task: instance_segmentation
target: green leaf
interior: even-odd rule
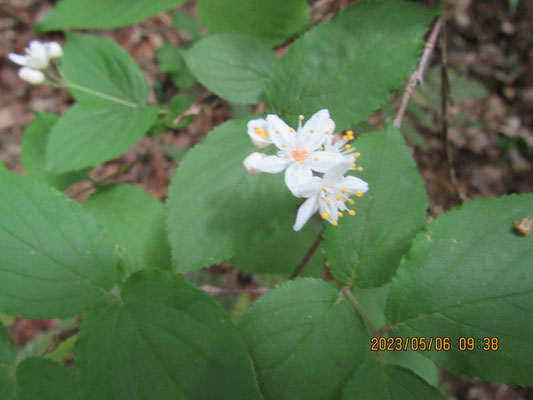
[[[3,162],[1,160],[0,163],[0,171],[4,171],[8,169],[7,168]]]
[[[283,174],[252,176],[247,173],[242,163],[246,156],[257,150],[246,133],[246,120],[230,120],[214,129],[204,141],[188,152],[176,172],[170,185],[168,204],[167,228],[173,257],[173,268],[177,271],[191,271],[226,260],[267,238],[285,218],[294,219],[293,212],[299,200],[292,196],[283,183]]]
[[[442,214],[414,239],[410,251],[403,260],[392,285],[387,304],[387,318],[394,328],[393,335],[416,337],[450,337],[451,351],[425,351],[421,353],[439,365],[455,373],[480,377],[486,380],[514,384],[532,385],[533,355],[533,328],[531,322],[531,311],[533,307],[533,270],[530,263],[533,258],[533,235],[521,236],[513,230],[513,222],[522,217],[533,217],[533,195],[521,195],[472,202]],[[459,351],[459,337],[473,337],[475,348],[471,351]],[[485,337],[498,338],[498,350],[482,350]]]
[[[265,400],[301,399],[312,400],[334,399],[338,397],[343,383],[362,362],[369,347],[369,339],[364,324],[350,305],[333,286],[323,281],[310,278],[305,278],[287,282],[258,299],[244,316],[239,326],[250,350],[261,389]]]
[[[401,367],[393,365],[388,365],[380,361],[377,358],[373,357],[367,360],[348,382],[344,388],[341,400],[363,399],[384,400],[444,400],[445,398],[437,389],[431,386],[419,377],[410,371]]]
[[[114,283],[116,259],[112,248],[97,226],[96,222],[75,202],[53,188],[24,176],[8,172],[0,172],[0,265],[0,310],[16,315],[39,318],[53,318],[78,314],[105,296]]]
[[[266,91],[267,104],[274,113],[296,118],[299,114],[310,115],[323,108],[328,108],[338,128],[344,129],[355,123],[363,120],[389,99],[392,90],[399,86],[416,65],[428,26],[435,12],[421,6],[404,1],[392,0],[365,0],[350,6],[329,21],[320,24],[305,34],[293,44],[284,58],[274,67]]]
[[[67,367],[49,359],[41,358],[31,358],[23,361],[17,368],[16,372],[18,388],[21,396],[21,400],[74,400],[78,399],[77,389],[72,371]]]
[[[86,168],[108,161],[121,155],[143,136],[157,119],[158,111],[156,107],[148,106],[130,107],[106,101],[85,101],[75,105],[54,124],[48,141],[46,157],[46,169],[51,172],[59,173]]]
[[[83,400],[126,399],[130,400],[145,399],[236,399],[248,400],[261,399],[249,354],[243,341],[228,315],[214,299],[185,282],[182,278],[163,271],[152,270],[133,274],[123,286],[121,292],[122,303],[117,300],[104,302],[87,313],[81,328],[76,345],[75,356]]]
[[[49,184],[60,190],[64,190],[72,184],[86,178],[89,170],[85,170],[57,175],[52,174],[45,171],[45,152],[46,146],[52,127],[59,117],[49,113],[36,112],[35,120],[25,129],[23,137],[21,155],[21,160],[25,170],[31,175],[37,179]]]
[[[263,92],[271,70],[277,60],[275,53],[266,45],[259,40],[250,36],[239,34],[227,33],[210,36],[200,41],[184,54],[187,65],[200,82],[210,90],[221,97],[233,102],[249,104],[257,103],[262,92]]]
[[[272,46],[279,44],[305,29],[309,23],[309,7],[305,0],[271,0],[267,2],[260,0],[200,0],[198,4],[198,17],[201,23],[214,33],[229,32],[248,34],[255,37]]]
[[[202,36],[198,22],[198,21],[189,14],[185,12],[178,12],[172,16],[173,24],[175,28],[180,34],[187,41],[193,41],[197,39]]]
[[[180,72],[184,66],[184,62],[180,48],[178,46],[166,43],[157,48],[156,52],[156,56],[161,70],[168,73],[176,72]]]
[[[369,184],[369,190],[363,198],[356,200],[355,208],[357,216],[343,218],[338,227],[326,226],[323,247],[327,262],[333,273],[341,282],[362,287],[371,287],[378,286],[390,280],[396,269],[401,257],[409,247],[410,240],[424,225],[427,203],[427,199],[423,182],[401,136],[396,129],[389,125],[380,131],[362,135],[354,144],[361,156],[356,163],[364,167],[364,171],[356,174]]]
[[[179,73],[174,73],[170,76],[173,84],[180,89],[185,90],[190,90],[194,88],[196,84],[196,78],[192,73],[186,65]]]
[[[14,371],[15,366],[14,365],[16,354],[16,349],[10,334],[4,326],[0,323],[0,398],[3,400],[19,400],[18,395],[17,397],[16,383]]]
[[[178,94],[171,99],[168,105],[169,113],[167,121],[167,126],[176,129],[182,128],[186,126],[191,122],[194,117],[192,115],[183,117],[178,125],[174,125],[173,123],[175,119],[183,114],[196,100],[194,96],[187,94]]]
[[[61,65],[70,91],[78,101],[96,98],[94,91],[102,93],[106,96],[121,100],[126,103],[145,104],[149,91],[149,87],[142,72],[132,58],[116,43],[106,38],[89,35],[69,34],[67,43],[65,47]]]
[[[106,0],[61,0],[57,5],[45,14],[35,28],[38,31],[44,31],[63,30],[75,28],[111,28],[125,26],[144,19],[154,15],[168,10],[185,2],[185,0],[136,0],[133,2],[129,0],[114,0],[110,2]]]
[[[165,226],[165,219],[166,211],[164,205],[158,200],[145,191],[135,186],[126,184],[113,184],[102,187],[85,201],[84,206],[107,231],[110,239],[113,243],[119,245],[132,254],[146,267],[168,269],[170,265],[170,249],[166,235]]]
[[[294,221],[294,213],[292,209],[286,214],[286,218],[280,222],[280,226],[270,235],[263,240],[248,249],[243,249],[231,262],[239,268],[245,271],[253,273],[282,274],[289,274],[293,272],[311,247],[320,232],[320,227],[312,226],[311,220],[300,232],[295,232],[292,228]],[[323,257],[321,249],[319,247],[305,266],[304,274],[315,273],[319,277],[323,267]]]

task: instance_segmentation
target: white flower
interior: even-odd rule
[[[29,47],[25,49],[26,54],[22,55],[11,53],[8,54],[8,58],[13,62],[23,67],[27,67],[36,70],[43,70],[47,68],[51,58],[57,58],[62,56],[62,50],[60,45],[55,42],[42,43],[37,41],[30,41]]]
[[[353,132],[349,129],[344,136],[343,134],[342,139],[340,139],[335,141],[333,136],[328,136],[324,144],[324,150],[340,154],[345,158],[345,160],[350,162],[350,170],[358,169],[356,170],[361,171],[364,169],[361,167],[357,167],[356,163],[357,159],[360,155],[356,150],[349,142],[354,139]]]
[[[302,128],[301,121],[304,117],[300,115],[300,122],[297,131],[287,125],[277,115],[268,115],[266,119],[266,128],[269,140],[277,147],[278,151],[277,155],[267,156],[249,163],[249,167],[254,170],[270,173],[277,173],[285,170],[285,182],[288,188],[295,196],[299,196],[299,186],[313,177],[312,170],[322,174],[332,167],[346,160],[342,154],[323,150],[323,145],[327,136],[333,134],[335,124],[330,118],[328,110],[323,109],[314,114]],[[253,126],[264,129],[259,120],[255,120]]]
[[[257,175],[261,173],[261,171],[254,169],[253,166],[255,164],[264,158],[266,155],[256,152],[255,152],[246,157],[246,158],[243,163],[244,166],[249,174],[253,175]]]
[[[319,211],[322,218],[329,221],[334,226],[338,225],[338,219],[344,215],[343,211],[348,211],[349,215],[356,215],[355,211],[347,208],[346,202],[352,205],[356,202],[349,196],[354,195],[361,198],[368,189],[368,184],[364,181],[353,176],[342,177],[343,175],[350,167],[350,162],[346,161],[335,166],[327,171],[322,178],[315,176],[301,186],[300,191],[301,197],[306,197],[307,199],[299,208],[295,224],[293,228],[296,232],[300,230],[315,212]]]
[[[22,67],[18,72],[19,77],[23,80],[30,83],[35,85],[40,84],[44,82],[46,78],[43,72],[41,71],[26,67]]]
[[[248,134],[255,145],[260,148],[264,148],[272,144],[269,134],[267,121],[264,119],[257,119],[249,121],[247,126],[248,128]]]

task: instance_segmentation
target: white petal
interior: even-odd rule
[[[255,152],[247,156],[243,162],[243,164],[248,173],[252,175],[257,175],[261,173],[261,171],[254,168],[254,165],[259,161],[266,157],[265,155],[260,153]]]
[[[19,77],[23,80],[32,84],[40,84],[44,82],[46,78],[43,72],[41,71],[32,69],[27,67],[22,67],[18,72]]]
[[[343,161],[335,165],[326,171],[324,175],[324,180],[327,184],[332,185],[341,180],[343,176],[350,167],[353,161],[347,161],[345,157]]]
[[[300,193],[299,191],[301,186],[312,178],[312,172],[310,168],[306,165],[298,162],[294,162],[290,165],[289,165],[285,173],[285,182],[290,191],[296,196],[300,198]]]
[[[314,114],[305,124],[302,129],[302,134],[304,137],[305,143],[309,151],[313,151],[324,144],[326,138],[329,134],[333,134],[333,130],[335,125],[331,118],[327,109],[323,109]],[[328,135],[325,135],[327,131]]]
[[[45,44],[47,47],[49,59],[61,58],[63,55],[62,47],[56,42],[48,42]]]
[[[272,173],[278,173],[284,170],[291,161],[277,156],[270,156],[262,155],[261,159],[257,158],[252,160],[248,162],[248,167],[255,170],[263,172]],[[261,154],[259,153],[251,153],[254,154]]]
[[[29,46],[30,52],[28,56],[28,62],[27,66],[31,68],[38,69],[43,69],[47,67],[49,62],[48,49],[46,45],[40,42],[36,41],[30,41]]]
[[[318,209],[318,198],[315,196],[309,198],[299,207],[295,223],[293,227],[294,231],[299,231],[311,217]]]
[[[300,186],[298,191],[299,193],[299,197],[307,197],[307,198],[318,195],[324,185],[324,180],[314,175],[311,179],[304,183]]]
[[[8,56],[9,59],[13,62],[21,66],[27,66],[27,58],[26,56],[13,53],[9,53]]]
[[[341,190],[345,187],[349,192],[354,193],[358,191],[364,192],[368,191],[368,183],[359,178],[353,177],[354,176],[349,176],[342,179],[336,184],[332,185],[334,189]]]
[[[287,145],[291,143],[291,137],[294,136],[294,132],[291,132],[291,128],[283,121],[276,115],[271,114],[266,117],[268,127],[268,131],[273,144],[281,150],[283,149],[283,145]]]
[[[312,170],[320,173],[324,173],[328,170],[340,163],[346,162],[346,157],[338,153],[327,151],[318,151],[310,154],[306,162]]]
[[[269,136],[268,129],[268,125],[265,119],[258,119],[249,121],[247,126],[248,130],[248,134],[250,138],[255,145],[260,148],[264,148],[270,145],[272,142]],[[264,138],[257,133],[256,132],[257,129],[263,129],[267,136]]]

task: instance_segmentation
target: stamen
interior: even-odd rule
[[[356,214],[357,213],[353,210],[349,210],[349,214],[352,216],[355,216]]]
[[[302,163],[308,158],[308,151],[305,149],[304,149],[297,147],[292,151],[292,157],[293,157],[295,161]]]
[[[363,171],[363,167],[358,167],[358,171],[361,172]]]
[[[362,155],[358,152],[357,151],[354,155],[356,158],[361,156]]]
[[[336,226],[338,226],[338,222],[336,221],[331,221],[331,225]]]
[[[356,196],[360,198],[361,197],[363,197],[363,192],[359,191],[358,190],[355,194]]]
[[[288,146],[286,144],[282,144],[282,147],[285,148]]]
[[[339,218],[343,217],[343,213],[342,212],[338,212],[338,217],[341,217]]]
[[[320,145],[319,150],[324,150],[324,148],[325,147],[321,146]]]
[[[352,163],[350,167],[352,168],[355,168],[356,166],[356,164],[354,163],[353,164]]]
[[[293,128],[289,128],[291,129],[289,130],[291,133],[295,131]]]
[[[346,188],[342,188],[341,191],[344,195],[345,194],[347,193],[347,189]]]
[[[327,219],[329,218],[329,214],[326,212],[321,215],[321,216],[323,219]]]
[[[342,196],[341,195],[337,195],[335,196],[336,200],[341,200],[342,198]]]
[[[315,132],[314,129],[310,129],[310,133],[314,133]]]
[[[262,138],[265,139],[268,137],[268,134],[266,130],[262,128],[255,128],[254,130],[255,134],[256,134]]]
[[[356,203],[355,202],[353,199],[348,199],[348,203],[352,205]]]
[[[346,144],[344,147],[348,150],[352,147],[351,146],[350,144]]]
[[[333,204],[332,203],[332,202],[329,198],[327,201],[326,199],[326,204],[329,205]]]
[[[278,130],[274,131],[278,134],[280,134],[280,130]]]
[[[299,115],[298,118],[299,120],[303,120],[304,118],[304,116],[303,115]]]

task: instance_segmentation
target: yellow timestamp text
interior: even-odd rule
[[[470,337],[463,337],[453,340],[449,337],[391,337],[387,338],[383,337],[371,337],[371,351],[429,351],[433,350],[438,351],[448,351],[452,350],[467,351],[481,350],[484,351],[495,351],[499,349],[499,339],[496,337],[484,337],[480,338]]]

